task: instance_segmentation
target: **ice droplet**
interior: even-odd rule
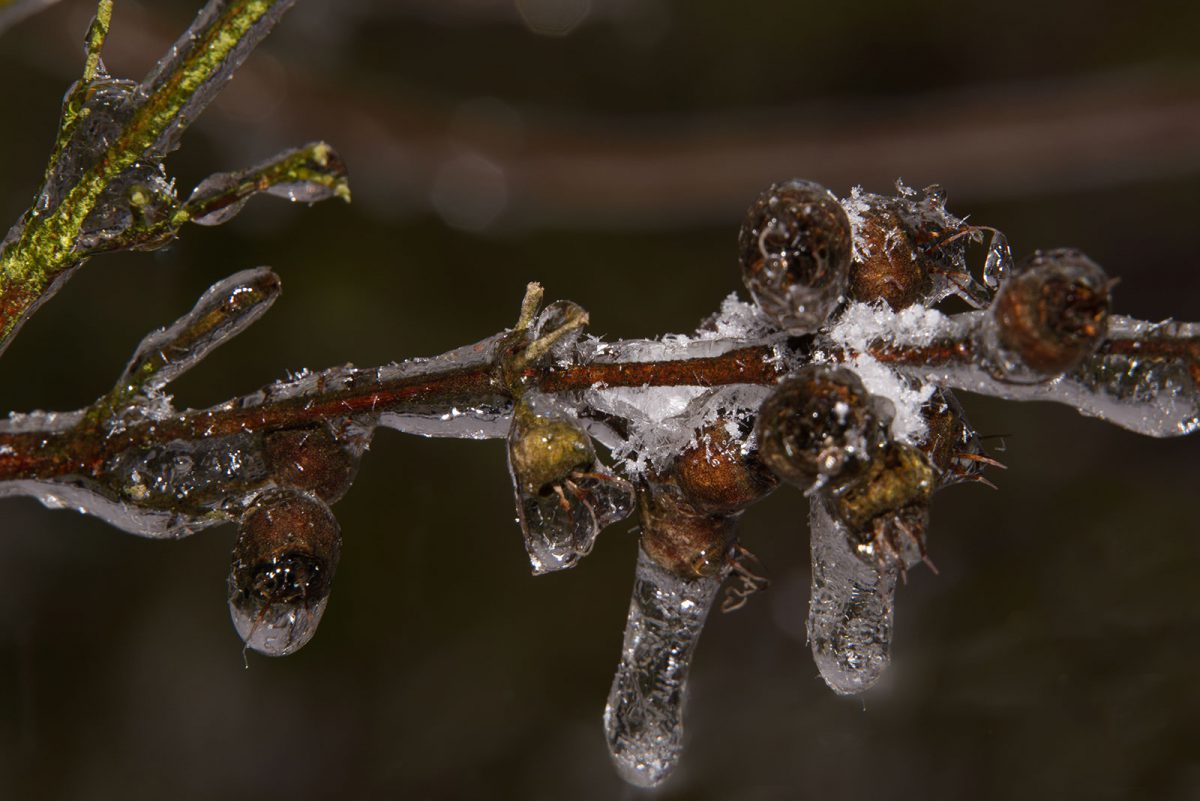
[[[1008,241],[1005,235],[999,231],[992,231],[982,276],[984,284],[990,289],[995,290],[1004,282],[1013,268],[1013,260]]]
[[[294,652],[305,645],[313,636],[326,606],[341,547],[340,527],[327,506],[312,495],[286,491],[268,494],[243,518],[234,550],[228,585],[231,618],[238,633],[249,648],[269,656],[283,656]]]
[[[810,529],[812,560],[812,583],[808,627],[809,642],[820,674],[830,688],[842,695],[862,693],[875,683],[889,663],[896,580],[896,571],[891,569],[881,572],[851,552],[849,535],[844,526],[833,519],[822,496],[810,496]]]
[[[604,723],[609,749],[620,775],[631,784],[648,787],[661,783],[673,770],[681,754],[683,733],[682,717],[689,666],[704,623],[724,577],[724,572],[714,577],[683,579],[662,568],[639,547],[636,575],[620,661],[604,713]]]
[[[581,558],[589,553],[601,529],[629,515],[634,508],[634,490],[630,483],[614,475],[598,461],[587,432],[564,410],[560,410],[547,398],[527,399],[517,404],[508,440],[509,467],[513,478],[519,520],[534,573],[539,574],[572,567]]]

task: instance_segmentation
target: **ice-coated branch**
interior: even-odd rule
[[[622,776],[638,785],[665,782],[680,758],[687,673],[708,611],[727,579],[724,610],[736,609],[768,583],[738,539],[737,524],[746,509],[786,482],[809,496],[812,569],[809,638],[822,679],[840,695],[866,692],[888,665],[897,582],[922,563],[934,568],[927,540],[934,491],[963,481],[989,483],[980,470],[1003,466],[987,455],[951,391],[957,388],[1010,399],[1052,399],[1144,434],[1185,435],[1200,427],[1200,325],[1169,322],[1152,324],[1110,315],[1112,281],[1087,257],[1075,250],[1038,251],[1013,265],[1005,236],[950,215],[939,189],[874,196],[857,190],[842,201],[810,181],[773,185],[751,208],[739,238],[741,271],[753,304],[731,297],[692,334],[606,342],[584,334],[588,313],[570,300],[542,306],[542,287],[530,284],[513,328],[443,355],[371,368],[340,367],[301,375],[207,409],[177,411],[164,391],[169,383],[263,314],[280,293],[279,279],[267,268],[243,271],[213,286],[187,315],[144,339],[108,394],[76,413],[14,415],[0,425],[0,495],[29,495],[52,507],[71,507],[139,535],[175,539],[225,521],[240,527],[227,585],[230,614],[247,647],[272,656],[291,653],[311,639],[327,602],[341,550],[341,531],[330,508],[349,490],[373,434],[382,427],[423,436],[505,440],[519,525],[534,574],[571,568],[590,552],[603,528],[631,515],[638,520],[639,558],[624,643],[604,718],[609,749]],[[338,194],[345,181],[338,160],[317,144],[248,171],[210,178],[166,219],[220,222],[256,191]],[[966,247],[988,240],[980,278],[967,270]],[[947,315],[935,307],[953,294],[975,310]],[[158,236],[174,229],[160,223],[137,229]],[[128,241],[120,231],[89,246]]]
[[[244,172],[216,175],[203,182],[183,204],[161,162],[177,145],[181,135],[295,0],[212,0],[142,83],[112,78],[105,70],[100,56],[113,11],[113,0],[101,0],[87,37],[83,75],[67,93],[55,145],[36,201],[9,232],[0,251],[0,354],[5,350],[22,325],[91,255],[115,250],[154,249],[170,242],[184,223],[216,224],[232,217],[251,194],[265,192],[308,203],[334,196],[350,199],[343,164],[327,145],[317,143],[282,155],[261,166]]]

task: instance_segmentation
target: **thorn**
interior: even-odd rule
[[[1008,469],[1006,465],[994,459],[983,455],[966,452],[959,452],[955,454],[955,458],[960,458],[981,463],[1001,469]]]

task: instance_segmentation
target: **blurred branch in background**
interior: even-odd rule
[[[27,17],[56,3],[59,0],[0,0],[0,34]]]
[[[291,130],[320,130],[373,168],[360,173],[357,197],[374,217],[393,219],[435,211],[450,225],[468,230],[692,226],[734,219],[757,189],[782,175],[802,174],[833,187],[887,187],[899,176],[913,186],[938,181],[952,188],[956,200],[975,203],[1163,179],[1200,171],[1200,82],[1152,64],[1039,80],[964,86],[880,97],[835,95],[774,107],[696,110],[683,113],[610,113],[548,109],[522,97],[488,97],[442,102],[406,77],[400,85],[365,67],[333,77],[308,55],[278,49],[249,65],[200,126],[232,158],[262,158],[262,152],[248,153],[243,127],[254,124],[261,140],[282,146]],[[529,24],[527,3],[405,4],[384,14],[458,26]],[[120,65],[167,46],[172,25],[158,6],[129,5],[128,35],[114,44],[109,60]],[[616,3],[597,6],[586,21],[606,20],[647,4]],[[352,28],[369,10],[354,4],[338,10],[339,26]],[[65,25],[53,46],[74,52],[78,40]],[[307,18],[333,21],[314,3]]]

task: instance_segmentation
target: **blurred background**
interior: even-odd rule
[[[732,4],[703,0],[301,0],[168,161],[184,192],[209,173],[240,168],[313,138],[329,140],[349,163],[355,203],[300,207],[260,198],[224,228],[190,230],[168,250],[93,260],[27,326],[0,363],[0,410],[78,409],[107,389],[143,334],[180,316],[209,284],[248,265],[271,264],[284,278],[285,296],[266,317],[174,385],[179,406],[213,405],[304,367],[378,364],[467,344],[512,324],[526,280],[589,308],[595,333],[622,338],[690,330],[739,284],[734,247],[743,209],[767,183],[794,176],[819,180],[838,193],[942,182],[954,212],[1005,230],[1018,256],[1039,247],[1079,246],[1120,279],[1116,310],[1145,318],[1199,319],[1200,5],[1151,3],[1101,15],[1092,2],[806,4],[777,0]],[[421,440],[383,431],[377,437],[352,491],[335,509],[347,538],[332,600],[316,639],[293,658],[243,657],[224,599],[231,525],[176,543],[149,542],[27,499],[0,500],[0,799],[469,799],[639,799],[610,769],[599,719],[621,644],[636,547],[628,525],[607,531],[590,558],[569,573],[532,579],[516,524],[501,444]],[[809,576],[804,498],[784,489],[745,515],[742,538],[765,562],[773,586],[734,615],[713,614],[693,667],[686,756],[662,799],[1200,798],[1195,722],[1200,713],[1198,440],[1148,440],[1051,406],[963,398],[979,431],[1006,435],[998,491],[958,486],[937,497],[930,546],[941,575],[916,570],[899,595],[893,665],[883,684],[859,701],[835,697],[820,681],[803,638]],[[94,3],[62,0],[0,36],[0,220],[15,220],[35,192]],[[105,58],[114,74],[140,78],[192,19],[200,0],[119,1]]]

